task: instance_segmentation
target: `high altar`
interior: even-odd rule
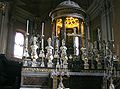
[[[115,54],[114,53],[114,42],[112,41],[108,42],[104,42],[101,37],[101,31],[102,30],[98,29],[98,41],[92,43],[90,40],[89,20],[86,12],[76,3],[72,1],[68,0],[61,3],[53,10],[50,12],[49,16],[50,16],[52,21],[51,21],[53,29],[52,30],[52,34],[51,38],[48,38],[47,43],[48,41],[48,46],[44,47],[44,23],[42,23],[42,33],[40,37],[38,37],[35,35],[31,36],[32,45],[28,43],[29,37],[28,28],[29,22],[27,19],[27,29],[25,42],[27,43],[25,45],[23,59],[24,65],[22,69],[22,79],[21,86],[28,87],[40,87],[44,89],[63,89],[67,88],[74,89],[114,89],[118,87],[113,85],[116,84],[117,79],[120,75],[117,58]],[[40,46],[37,46],[39,42]],[[40,40],[37,39],[40,38]]]

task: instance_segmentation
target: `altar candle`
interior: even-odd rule
[[[58,49],[59,45],[59,41],[60,40],[56,39],[56,46]]]
[[[98,27],[98,39],[100,42],[101,34],[100,29]]]
[[[27,32],[25,33],[28,33],[29,21],[28,19],[27,21]]]
[[[114,42],[114,32],[112,27],[112,39]]]
[[[44,48],[44,37],[43,39],[44,33],[44,21],[42,24],[42,41],[41,45],[42,51]]]
[[[42,24],[42,37],[44,34],[44,21]]]

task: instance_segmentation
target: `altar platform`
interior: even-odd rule
[[[53,79],[51,78],[51,74],[54,69],[50,68],[46,68],[34,67],[23,67],[22,70],[21,77],[22,75],[21,80],[21,89],[52,89],[53,83]],[[87,70],[83,69],[85,70],[81,70],[78,72],[73,72],[69,71],[68,74],[69,72],[70,77],[68,77],[64,78],[64,81],[63,81],[66,86],[66,87],[70,87],[70,89],[73,89],[72,86],[76,86],[82,89],[87,89],[85,88],[86,86],[87,83],[87,86],[92,87],[94,87],[94,89],[102,89],[101,86],[102,86],[104,81],[103,80],[104,76],[107,76],[105,72],[105,70],[99,69],[98,70],[92,69]],[[118,70],[117,72],[116,70],[115,77],[120,78],[120,71]],[[98,86],[99,88],[96,87]]]

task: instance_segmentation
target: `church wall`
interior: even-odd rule
[[[52,35],[52,22],[51,24],[50,20],[46,21],[45,22],[45,30],[44,28],[45,32],[44,30],[45,36],[45,40],[46,40],[50,37],[51,39]],[[41,29],[40,28],[40,30],[41,30]]]
[[[100,28],[102,31],[102,39],[106,41],[106,42],[109,41],[115,41],[115,51],[116,55],[120,57],[120,35],[119,37],[120,31],[120,22],[119,20],[120,16],[119,18],[120,14],[120,0],[98,0],[94,2],[93,3],[87,11],[90,17],[90,26],[92,37],[92,41],[94,41],[94,37],[96,36],[96,33],[94,33],[95,29],[97,29],[97,27],[101,27]]]
[[[90,22],[91,32],[92,35],[91,36],[92,43],[93,42],[97,40],[97,33],[96,33],[98,28],[100,28],[101,20],[100,16],[95,17],[91,22],[90,20],[91,24]]]
[[[9,19],[8,26],[7,26],[9,30],[8,31],[7,43],[5,44],[7,45],[6,49],[7,49],[5,54],[10,58],[12,58],[14,61],[15,57],[14,59],[14,53],[13,55],[14,51],[14,43],[15,35],[16,31],[19,31],[23,33],[24,34],[26,30],[26,19],[29,19],[30,18],[30,20],[33,19],[29,17],[33,17],[31,15],[31,14],[24,10],[18,7],[17,4],[16,4],[12,2],[11,4],[10,2],[9,13]]]
[[[120,59],[120,0],[113,0],[113,9],[114,7],[113,11],[114,9],[113,14],[113,27],[114,31],[115,43],[117,55],[119,56]]]
[[[41,35],[42,28],[43,27],[41,26],[43,21],[45,24],[44,31],[45,39],[45,43],[47,43],[47,39],[50,37],[52,37],[52,25],[50,20],[46,20],[44,21],[40,19],[39,24],[39,28],[36,29],[36,26],[35,28],[33,22],[35,21],[35,17],[30,13],[22,9],[17,6],[13,7],[15,8],[11,8],[11,15],[9,23],[9,31],[7,45],[6,49],[7,47],[7,52],[4,54],[7,54],[7,56],[13,59],[14,58],[15,60],[19,60],[20,59],[16,59],[12,56],[14,56],[13,52],[14,54],[14,44],[15,32],[18,31],[22,31],[20,32],[25,33],[26,31],[26,20],[28,19],[30,21],[29,24],[29,33],[30,35],[33,34],[33,30]]]
[[[94,29],[98,26],[100,29],[102,33],[102,40],[103,38],[106,42],[109,41],[113,40],[112,36],[111,32],[112,34],[112,25],[111,27],[112,21],[112,5],[110,1],[108,0],[98,0],[94,2],[88,10],[89,15],[90,13],[90,19],[91,17],[90,21],[93,23],[96,23],[90,28]],[[98,23],[99,21],[99,25]]]
[[[14,20],[15,19],[11,20],[9,27],[9,31],[7,45],[7,54],[6,52],[7,56],[8,56],[13,58],[14,54],[13,55],[14,51],[14,43],[15,35],[16,31],[19,31],[23,33],[24,34],[26,26],[25,28],[25,25],[23,23],[16,21]]]

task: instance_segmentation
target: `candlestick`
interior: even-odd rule
[[[119,46],[118,43],[116,49],[117,47],[117,56],[119,56]]]
[[[28,33],[29,24],[29,20],[27,20],[27,32],[25,33]]]

